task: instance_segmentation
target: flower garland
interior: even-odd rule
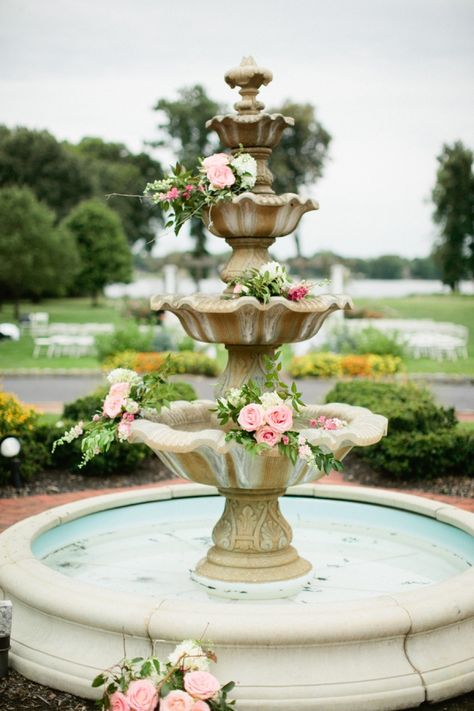
[[[169,357],[162,366],[154,373],[141,376],[132,370],[123,368],[112,370],[107,377],[110,387],[102,406],[102,410],[93,415],[92,419],[86,423],[82,421],[72,427],[60,438],[53,443],[52,452],[58,447],[82,436],[81,448],[83,456],[78,468],[81,468],[96,456],[109,450],[114,441],[124,442],[128,439],[132,423],[144,408],[160,411],[162,407],[168,406],[173,398],[173,384],[168,382],[168,377],[173,371]]]
[[[316,286],[321,286],[328,283],[327,280],[317,283],[303,281],[295,282],[290,278],[285,267],[275,260],[264,264],[257,268],[252,268],[230,282],[233,287],[233,297],[253,296],[263,303],[268,303],[272,296],[281,296],[291,301],[300,301],[311,295],[311,290]]]
[[[293,429],[293,416],[298,413],[303,404],[295,383],[290,388],[280,380],[278,373],[281,369],[277,353],[273,358],[265,357],[266,370],[265,387],[270,391],[263,391],[258,384],[250,380],[240,388],[233,388],[226,392],[224,397],[218,399],[216,411],[219,422],[224,425],[231,421],[239,426],[227,432],[225,441],[234,441],[242,445],[250,452],[257,455],[275,447],[295,465],[299,457],[309,465],[328,474],[332,469],[341,470],[343,464],[330,452],[324,452],[322,448],[309,442],[306,437]],[[309,427],[331,430],[336,430],[346,426],[346,422],[337,418],[328,418],[323,415],[318,418],[308,420]]]
[[[203,209],[214,205],[223,200],[230,200],[235,196],[254,187],[257,173],[257,164],[252,155],[239,151],[235,156],[225,153],[217,153],[205,158],[200,158],[197,172],[187,169],[179,163],[173,168],[171,173],[162,179],[146,185],[144,195],[149,197],[154,205],[158,205],[170,215],[164,227],[173,227],[176,236],[185,222],[193,217],[202,217]]]
[[[216,655],[210,650],[205,650],[197,641],[185,640],[169,656],[166,662],[161,662],[157,657],[125,659],[115,667],[98,675],[91,684],[94,688],[106,686],[99,707],[102,711],[197,711],[233,711],[235,701],[227,701],[227,695],[235,685],[233,681],[222,686],[215,676],[208,671],[210,661],[217,662]]]

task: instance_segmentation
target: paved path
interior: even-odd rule
[[[40,513],[50,508],[85,498],[124,491],[166,486],[170,484],[182,484],[186,482],[182,479],[174,479],[156,484],[148,484],[132,487],[119,488],[54,494],[47,494],[32,496],[20,496],[16,498],[0,499],[0,531],[27,517]],[[422,496],[461,508],[467,511],[474,512],[474,499],[427,493],[416,490],[399,490],[403,493]],[[332,472],[329,477],[324,478],[324,483],[335,484],[343,486],[357,485],[356,481],[349,484],[344,482],[341,472]]]
[[[88,394],[105,381],[101,374],[90,375],[56,376],[52,375],[38,376],[0,376],[0,382],[4,390],[14,393],[24,402],[34,404],[44,411],[61,412],[63,402],[69,402],[83,395]],[[440,404],[453,407],[458,411],[474,411],[474,384],[468,382],[464,383],[446,383],[432,382],[428,384],[435,395]],[[298,381],[298,385],[303,393],[303,399],[307,402],[322,402],[326,394],[334,385],[336,381],[332,379],[319,380],[315,379]],[[200,398],[208,398],[212,400],[216,379],[197,376],[187,376],[185,379],[192,383]]]

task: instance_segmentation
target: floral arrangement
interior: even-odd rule
[[[200,158],[197,171],[189,170],[179,163],[173,168],[171,173],[162,179],[147,184],[144,194],[150,198],[153,204],[158,205],[166,212],[170,213],[165,227],[173,227],[176,236],[185,222],[193,217],[201,217],[204,208],[210,207],[223,200],[230,200],[235,196],[254,187],[258,168],[255,160],[250,154],[239,151],[234,155],[223,153],[217,153],[205,158]]]
[[[218,661],[212,650],[205,650],[199,643],[192,640],[186,640],[179,645],[163,664],[157,657],[125,659],[117,666],[98,675],[91,684],[94,688],[106,686],[98,707],[104,711],[213,711],[233,711],[235,701],[227,702],[227,695],[235,685],[232,681],[222,687],[216,677],[209,672],[210,661]]]
[[[305,281],[295,282],[290,278],[285,267],[275,260],[264,264],[257,268],[252,268],[230,282],[233,287],[233,293],[234,297],[253,296],[263,303],[268,303],[272,296],[282,296],[292,301],[299,301],[311,295],[311,290],[317,285],[314,283]],[[316,284],[320,286],[329,282],[325,281]]]
[[[173,393],[172,384],[168,382],[168,376],[173,372],[169,359],[162,364],[157,372],[141,376],[131,369],[117,368],[109,373],[107,377],[110,387],[103,403],[102,410],[93,415],[92,419],[87,422],[81,421],[70,429],[60,438],[53,443],[52,452],[59,446],[82,437],[81,448],[83,454],[79,469],[97,455],[109,450],[114,441],[122,442],[127,440],[130,434],[132,423],[144,408],[160,411],[163,406],[169,406]]]
[[[273,358],[267,357],[265,387],[269,390],[264,392],[258,384],[250,380],[240,388],[233,388],[217,401],[217,417],[222,426],[231,421],[239,426],[229,430],[226,435],[226,441],[235,441],[254,454],[259,454],[275,447],[295,464],[300,457],[309,465],[328,474],[332,469],[341,470],[342,465],[331,452],[324,452],[320,447],[309,442],[306,437],[293,429],[293,418],[304,404],[294,382],[290,388],[280,380],[278,373],[281,368],[277,353]],[[309,427],[335,430],[345,426],[345,422],[337,418],[328,418],[321,416],[316,419],[309,419]]]

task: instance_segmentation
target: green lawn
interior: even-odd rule
[[[383,311],[387,318],[430,319],[437,321],[457,323],[465,326],[469,329],[468,352],[468,359],[452,361],[436,361],[428,359],[409,359],[405,361],[406,370],[410,373],[420,372],[427,373],[441,372],[451,374],[461,374],[474,376],[474,296],[448,295],[421,295],[401,298],[356,299],[355,308],[368,308],[372,310]]]
[[[21,302],[21,314],[37,312],[48,312],[50,323],[111,323],[118,324],[123,323],[123,317],[121,313],[122,302],[118,300],[102,300],[99,306],[91,306],[90,299],[82,298],[73,298],[69,299],[53,299],[45,300],[38,304],[32,304],[28,302]],[[33,358],[34,343],[31,335],[23,335],[19,342],[4,340],[0,341],[0,369],[29,368],[41,368],[66,369],[77,368],[84,369],[101,367],[97,359],[91,356],[73,357],[68,356],[49,358],[44,356]],[[0,322],[15,322],[12,305],[5,303],[0,311]]]

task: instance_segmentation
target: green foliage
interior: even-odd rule
[[[17,301],[21,298],[30,297],[35,298],[47,295],[60,295],[65,292],[79,270],[79,255],[73,238],[65,230],[54,228],[54,215],[52,211],[37,201],[32,191],[28,188],[11,187],[0,190],[0,294]]]
[[[64,229],[71,233],[75,239],[79,250],[81,261],[81,269],[75,280],[75,288],[79,293],[89,295],[96,301],[106,285],[115,282],[130,282],[132,275],[132,263],[131,254],[119,218],[114,212],[97,200],[91,200],[80,204],[68,216],[62,224]]]
[[[29,187],[40,201],[51,208],[57,218],[62,218],[81,200],[91,197],[93,193],[93,182],[86,165],[79,157],[72,154],[65,145],[60,143],[47,131],[32,130],[22,127],[11,129],[1,126],[0,135],[0,187],[14,186]]]
[[[397,333],[386,333],[372,326],[359,330],[353,329],[344,324],[341,327],[335,328],[328,334],[328,338],[325,346],[331,351],[337,353],[349,353],[362,355],[366,354],[387,355],[396,356],[402,358],[405,356],[405,348],[402,337]]]
[[[473,152],[464,146],[461,141],[456,141],[452,146],[445,144],[437,160],[439,164],[436,177],[436,183],[432,192],[432,198],[435,208],[433,215],[434,222],[440,226],[440,232],[436,254],[442,273],[442,279],[453,291],[457,291],[460,279],[474,274],[474,191]]]
[[[153,327],[142,331],[136,323],[131,321],[125,322],[123,326],[116,327],[113,333],[97,335],[95,340],[98,359],[102,362],[118,353],[131,350],[146,352],[152,351],[154,347],[154,341],[155,337]]]
[[[375,279],[400,279],[404,277],[405,268],[407,264],[407,260],[397,255],[383,255],[370,260],[369,277]]]
[[[48,449],[35,436],[35,430],[38,425],[38,415],[33,409],[24,405],[13,395],[0,391],[0,440],[7,436],[13,436],[19,438],[21,445],[21,450],[19,457],[21,464],[21,473],[24,479],[29,479],[42,469],[49,457]],[[11,462],[5,457],[0,456],[0,484],[5,484],[9,482],[11,474]]]
[[[474,475],[474,438],[472,433],[457,427],[453,408],[444,408],[436,405],[430,392],[413,384],[400,385],[394,384],[372,383],[365,381],[361,382],[338,383],[326,396],[326,402],[335,401],[366,407],[389,418],[388,436],[372,447],[356,449],[356,453],[375,468],[393,475],[406,478],[421,478],[453,473]]]

